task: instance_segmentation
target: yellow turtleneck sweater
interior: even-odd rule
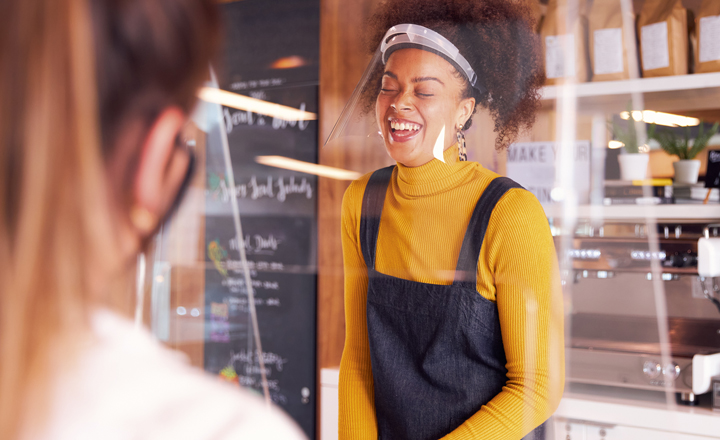
[[[500,199],[491,217],[479,258],[477,273],[477,289],[480,294],[497,304],[507,362],[507,382],[502,392],[444,439],[518,440],[551,416],[559,404],[564,382],[563,312],[556,253],[546,217],[540,204],[532,194],[522,189],[511,189]],[[423,166],[411,168],[398,164],[387,191],[378,238],[376,270],[387,275],[425,283],[451,285],[463,238],[475,206],[485,188],[498,175],[473,162],[459,162],[457,146],[444,151],[445,164],[435,159]],[[369,174],[352,183],[345,194],[342,206],[342,239],[345,274],[345,300],[346,340],[340,368],[339,396],[340,400],[339,435],[341,440],[377,439],[373,384],[366,318],[367,272],[359,241],[361,206]]]

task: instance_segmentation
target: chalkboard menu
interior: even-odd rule
[[[252,279],[266,376],[272,401],[294,418],[310,438],[315,438],[316,376],[316,228],[317,178],[312,175],[257,164],[256,156],[281,156],[308,162],[317,162],[318,129],[316,120],[290,120],[223,106],[221,128],[210,133],[208,138],[205,235],[206,240],[205,301],[206,310],[204,364],[206,371],[238,385],[262,392],[261,369],[254,342],[248,294],[239,257],[240,246],[245,249]],[[226,35],[224,63],[217,69],[221,89],[317,114],[319,67],[319,0],[245,0],[222,5]],[[222,135],[227,135],[236,186],[230,187],[220,146]],[[237,197],[244,235],[243,241],[236,238],[230,202]]]

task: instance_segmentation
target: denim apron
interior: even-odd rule
[[[510,189],[521,187],[511,180],[503,177],[495,178],[482,194],[472,215],[462,246],[453,283],[449,285],[426,284],[385,275],[375,270],[376,245],[384,200],[394,166],[373,172],[364,194],[360,230],[361,248],[368,270],[367,319],[379,440],[438,440],[462,424],[500,392],[507,381],[506,363],[497,306],[477,292],[476,285],[478,258],[491,213],[499,199]],[[525,438],[544,438],[539,431],[544,431],[542,426]]]

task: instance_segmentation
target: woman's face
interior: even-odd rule
[[[391,54],[385,66],[381,89],[376,102],[376,117],[389,155],[396,161],[408,167],[415,167],[427,163],[433,159],[433,150],[437,144],[444,150],[455,144],[458,125],[464,125],[472,114],[476,100],[472,98],[461,99],[465,81],[460,78],[452,65],[440,56],[424,50],[410,48],[399,50]]]

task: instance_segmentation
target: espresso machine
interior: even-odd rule
[[[712,377],[720,374],[720,225],[696,222],[659,222],[655,224],[605,221],[601,224],[579,223],[570,246],[565,242],[563,247],[556,236],[556,247],[564,256],[572,269],[564,274],[564,283],[568,286],[570,310],[566,311],[569,340],[567,340],[567,378],[570,382],[676,392],[680,403],[693,404],[697,402],[697,395],[710,391]]]

